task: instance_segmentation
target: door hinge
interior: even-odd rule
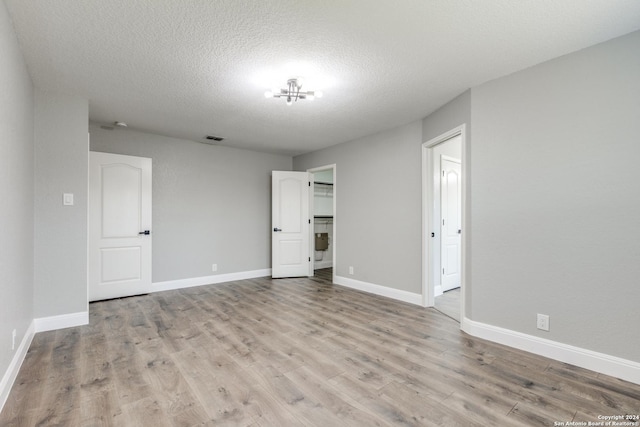
[[[311,260],[309,256],[308,260],[310,263]]]
[[[309,219],[308,218],[308,223],[311,224],[311,220]]]
[[[435,233],[433,231],[431,234],[431,237],[435,237]]]
[[[443,178],[445,176],[445,172],[443,169],[442,174]]]
[[[443,267],[442,272],[443,276],[445,274],[445,270]]]
[[[309,180],[308,184],[309,188],[311,186],[311,182]]]

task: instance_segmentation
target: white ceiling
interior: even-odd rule
[[[90,119],[100,123],[127,122],[131,128],[200,142],[207,133],[227,138],[221,145],[292,155],[312,151],[420,119],[470,87],[576,50],[640,29],[640,0],[630,0],[232,0],[6,0],[34,84],[41,88],[89,98]],[[287,105],[283,99],[265,99],[264,90],[285,86],[288,77],[304,76],[307,90],[323,90],[324,98]]]

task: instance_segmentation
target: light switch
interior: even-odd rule
[[[71,206],[74,205],[74,194],[72,193],[64,193],[63,196],[63,205],[67,206]]]

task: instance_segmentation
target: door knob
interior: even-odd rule
[[[279,232],[283,230],[281,229],[276,227],[276,228],[273,229],[274,232]]]
[[[140,235],[149,235],[151,234],[150,230],[145,230],[138,233]]]

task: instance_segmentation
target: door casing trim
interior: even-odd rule
[[[422,279],[422,305],[426,307],[433,307],[435,303],[435,285],[432,277],[433,265],[433,254],[435,249],[430,235],[438,230],[433,230],[434,203],[432,167],[433,149],[437,145],[457,136],[461,136],[461,156],[462,200],[461,204],[462,214],[461,265],[461,280],[460,313],[461,320],[466,317],[466,293],[467,289],[466,270],[467,247],[468,233],[466,209],[467,193],[466,195],[468,166],[467,151],[466,124],[463,124],[427,141],[422,144]]]

